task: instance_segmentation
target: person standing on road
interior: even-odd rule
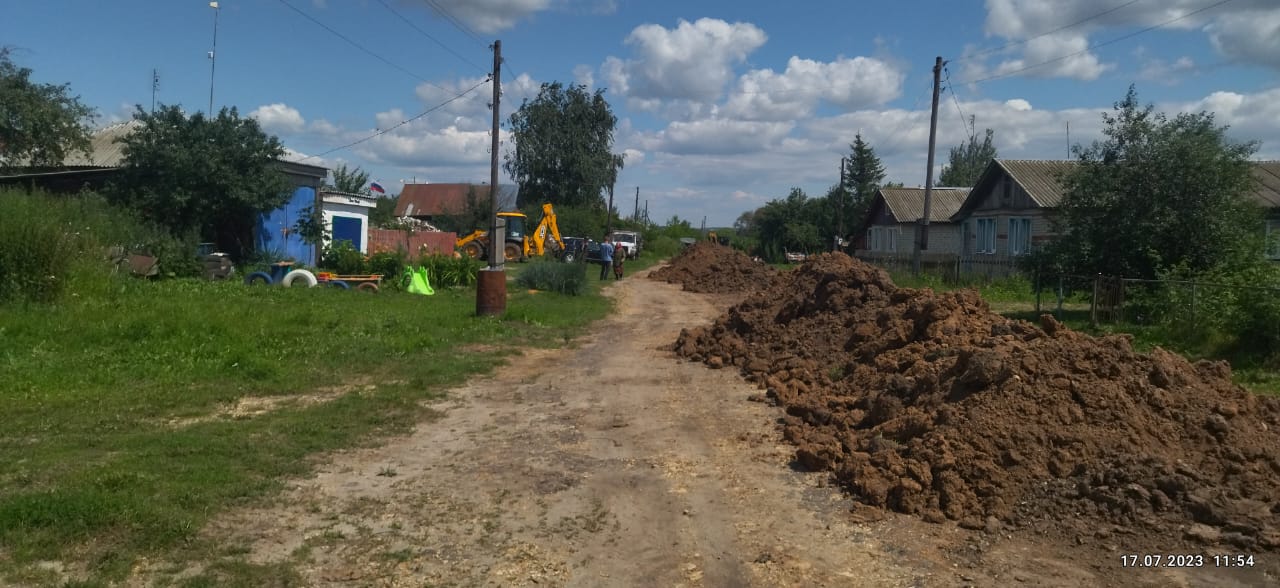
[[[614,249],[611,235],[606,234],[600,248],[601,269],[600,274],[600,280],[606,280],[613,261],[613,253]]]
[[[620,241],[615,243],[613,255],[613,269],[616,281],[622,279],[623,275],[623,264],[626,257],[626,250]]]

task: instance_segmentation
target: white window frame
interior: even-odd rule
[[[1032,234],[1032,219],[1029,217],[1010,217],[1009,220],[1008,244],[1009,254],[1015,256],[1029,254],[1032,242],[1031,238]]]
[[[975,225],[974,253],[981,254],[996,254],[996,241],[997,219],[993,217],[974,219]]]

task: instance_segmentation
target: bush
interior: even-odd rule
[[[587,285],[586,264],[580,263],[558,263],[551,261],[532,262],[516,279],[517,284],[529,289],[553,291],[568,295],[576,296],[585,292]]]
[[[363,275],[368,273],[365,256],[347,240],[333,242],[324,249],[319,265],[320,268],[331,270],[339,274],[350,275]]]
[[[75,232],[58,215],[50,214],[48,198],[8,192],[2,196],[4,214],[0,215],[0,301],[23,300],[38,302],[51,302],[59,297],[67,282],[72,264],[78,252]]]
[[[406,265],[407,255],[401,250],[395,251],[385,251],[375,253],[369,256],[367,263],[367,271],[371,274],[377,274],[381,275],[386,279],[394,279],[402,274]]]
[[[459,258],[446,255],[425,255],[419,257],[414,265],[427,268],[431,285],[437,288],[446,288],[462,286],[469,287],[476,283],[479,270],[485,266],[484,262],[463,256]]]
[[[682,244],[676,238],[665,236],[659,236],[645,243],[644,251],[661,258],[670,257],[682,250]]]
[[[129,252],[157,257],[163,276],[186,277],[199,275],[203,269],[195,257],[196,239],[192,236],[178,238],[159,226],[146,224],[130,211],[110,205],[104,198],[90,192],[69,196],[54,196],[22,190],[0,190],[0,205],[6,213],[0,216],[0,300],[54,301],[71,286],[80,291],[103,285],[111,273],[105,256],[109,247],[118,246]]]

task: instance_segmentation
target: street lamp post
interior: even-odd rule
[[[218,19],[220,10],[218,1],[210,1],[209,6],[214,9],[215,17],[213,31],[213,40],[212,49],[209,53],[209,57],[211,61],[210,86],[208,117],[213,118],[214,77],[216,66],[216,46]]]

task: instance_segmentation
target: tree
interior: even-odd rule
[[[509,120],[515,149],[506,155],[504,168],[519,185],[520,206],[530,203],[550,202],[557,205],[588,206],[603,207],[603,190],[611,185],[623,163],[622,157],[611,152],[616,119],[604,97],[604,88],[592,94],[582,85],[564,87],[560,82],[543,84],[536,98],[530,102],[527,98]]]
[[[1231,264],[1247,264],[1261,257],[1263,228],[1260,210],[1248,198],[1252,180],[1249,159],[1256,149],[1256,143],[1233,143],[1226,138],[1227,127],[1215,125],[1213,113],[1180,114],[1171,119],[1151,106],[1140,107],[1136,91],[1132,85],[1123,100],[1115,104],[1114,114],[1103,114],[1105,140],[1075,149],[1079,164],[1063,178],[1064,195],[1053,225],[1059,236],[1046,251],[1049,259],[1066,271],[1081,274],[1101,274],[1150,279],[1174,267],[1194,274]]]
[[[862,232],[865,216],[881,183],[885,177],[885,169],[871,146],[858,133],[855,137],[855,141],[850,145],[851,151],[845,177],[845,185],[852,200],[844,207],[847,233],[854,236]]]
[[[937,186],[958,187],[973,187],[990,161],[997,157],[997,151],[993,142],[994,131],[987,128],[983,139],[980,143],[975,136],[971,136],[967,142],[951,149],[949,156],[949,164],[944,167],[938,179]]]
[[[389,196],[382,196],[377,199],[375,208],[370,213],[370,224],[376,228],[394,228],[398,225],[398,220],[395,215],[398,198]]]
[[[252,249],[253,231],[259,215],[279,208],[288,200],[291,184],[275,163],[285,150],[276,137],[265,134],[254,118],[241,118],[235,108],[223,108],[216,118],[207,118],[203,112],[187,117],[178,106],[163,105],[151,114],[138,107],[133,117],[142,126],[122,139],[124,159],[117,178],[108,189],[108,198],[136,209],[140,214],[180,235],[195,233],[240,258]]]
[[[481,199],[474,186],[469,186],[463,203],[460,208],[451,208],[434,217],[435,225],[442,230],[455,232],[460,236],[467,235],[478,229],[488,230],[490,224],[491,204],[488,199]]]
[[[355,194],[363,194],[368,195],[370,192],[368,186],[370,174],[362,169],[358,166],[353,169],[349,168],[346,164],[340,164],[332,172],[334,180],[330,187],[338,191]]]
[[[61,165],[66,157],[75,152],[90,154],[90,127],[96,111],[81,103],[79,95],[72,95],[68,84],[40,84],[30,81],[31,69],[19,67],[11,61],[9,48],[0,48],[0,171],[21,167],[48,167]]]

